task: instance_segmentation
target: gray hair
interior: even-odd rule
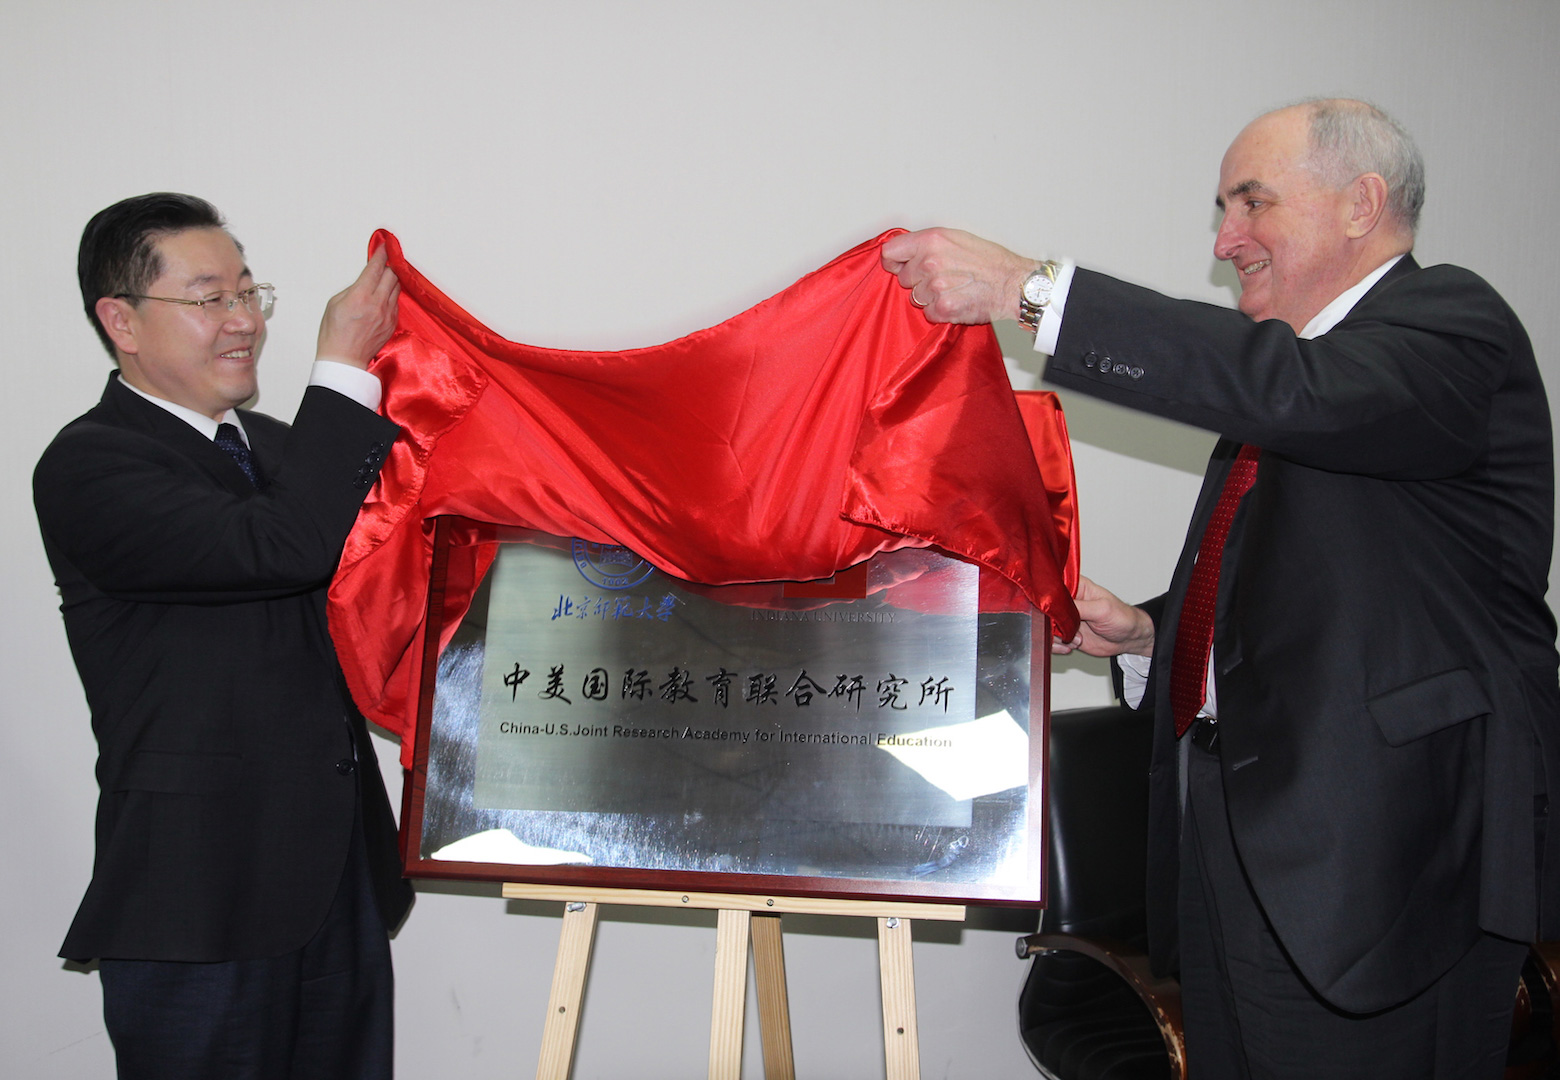
[[[1363,174],[1375,172],[1383,177],[1388,191],[1387,214],[1412,234],[1416,230],[1426,194],[1423,158],[1408,131],[1384,111],[1366,102],[1344,99],[1315,99],[1300,103],[1310,109],[1309,154],[1306,166],[1332,187],[1341,188]]]

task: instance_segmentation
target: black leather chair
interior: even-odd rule
[[[1021,1038],[1038,1071],[1052,1080],[1186,1080],[1178,984],[1152,976],[1146,956],[1145,869],[1150,717],[1119,706],[1056,711],[1052,716],[1047,799],[1049,894],[1038,932],[1017,940],[1019,958],[1034,958],[1018,1004]],[[1535,943],[1518,989],[1505,1080],[1552,1080],[1560,1076],[1556,1023],[1560,1016],[1560,942]]]
[[[1151,725],[1148,717],[1123,706],[1060,710],[1051,715],[1047,801],[1049,889],[1038,933],[1018,940],[1019,956],[1034,958],[1019,1003],[1020,1032],[1027,1051],[1042,1075],[1060,1080],[1185,1080],[1179,990],[1173,980],[1154,979],[1147,962],[1145,896],[1146,832]]]
[[[1560,1046],[1557,1042],[1555,1024],[1560,1015],[1560,942],[1539,942],[1532,946],[1519,986],[1510,1045],[1504,1076],[1505,1080],[1551,1080],[1560,1075]]]

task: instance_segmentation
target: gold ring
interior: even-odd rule
[[[923,309],[928,306],[926,302],[922,302],[917,299],[913,288],[910,293],[910,299],[913,305],[919,309]]]

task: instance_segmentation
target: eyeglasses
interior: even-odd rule
[[[212,320],[225,320],[241,305],[250,313],[260,315],[262,319],[269,318],[273,310],[275,291],[271,283],[261,283],[237,292],[225,290],[198,300],[194,300],[134,294],[117,294],[115,298],[128,299],[148,299],[200,308]]]

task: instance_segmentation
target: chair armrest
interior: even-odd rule
[[[1560,1021],[1560,941],[1541,941],[1531,943],[1530,952],[1536,963],[1545,988],[1554,1004],[1556,1018]]]
[[[1186,1063],[1179,984],[1173,979],[1153,976],[1147,956],[1131,947],[1109,939],[1084,937],[1061,933],[1037,933],[1017,938],[1016,949],[1019,959],[1026,959],[1039,953],[1058,951],[1075,952],[1090,958],[1116,973],[1146,1005],[1164,1041],[1176,1080],[1186,1080]]]

